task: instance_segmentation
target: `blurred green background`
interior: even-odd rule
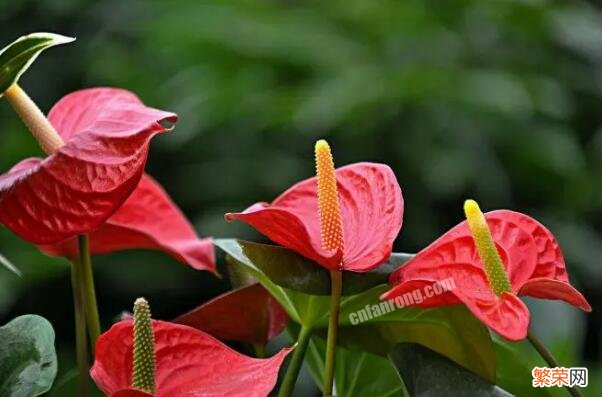
[[[1,0],[0,5],[0,40],[3,45],[28,32],[49,31],[78,37],[76,43],[46,52],[20,82],[45,112],[62,96],[81,87],[116,86],[133,90],[149,105],[177,112],[181,116],[175,132],[154,139],[147,170],[160,181],[204,236],[262,238],[243,224],[225,224],[223,213],[241,209],[256,201],[269,201],[293,183],[313,174],[313,141],[323,136],[331,142],[338,165],[362,160],[391,164],[403,189],[406,206],[403,229],[395,250],[415,252],[462,219],[461,204],[466,197],[476,198],[484,209],[509,208],[530,214],[545,223],[557,236],[564,251],[572,280],[595,308],[589,316],[559,302],[530,302],[536,327],[564,363],[590,367],[590,384],[585,395],[602,396],[601,345],[602,269],[602,9],[597,1],[506,0],[502,1],[455,0],[207,1],[169,1]],[[96,277],[102,318],[106,326],[140,294],[149,297],[157,318],[169,319],[228,289],[227,282],[190,269],[159,253],[127,252],[96,258]],[[0,268],[0,324],[23,312],[45,315],[57,328],[61,372],[70,367],[73,324],[67,263],[46,257],[1,228],[0,251],[23,271],[21,279]],[[0,170],[4,171],[21,159],[41,152],[5,101],[0,101],[1,135]]]

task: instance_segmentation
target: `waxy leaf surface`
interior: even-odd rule
[[[358,348],[385,357],[397,343],[406,341],[422,343],[443,354],[488,379],[495,379],[495,359],[493,346],[488,331],[469,311],[462,307],[427,310],[411,307],[395,310],[361,324],[353,325],[350,315],[374,306],[381,307],[379,296],[388,289],[388,284],[378,284],[378,279],[387,275],[380,274],[344,272],[344,277],[348,275],[347,286],[358,291],[351,295],[343,295],[341,302],[339,341],[345,346]],[[301,290],[323,293],[327,291],[328,272],[322,269],[318,272],[303,274],[304,267],[312,268],[311,264],[300,265],[299,256],[284,248],[233,240],[218,240],[215,244],[228,253],[232,265],[246,271],[263,285],[282,306],[293,321],[320,333],[324,333],[329,321],[329,296],[312,294]],[[390,259],[390,266],[395,269],[411,256],[406,254],[394,254]],[[320,267],[313,266],[314,271]],[[371,280],[375,285],[365,280]]]
[[[202,397],[219,396],[242,397],[264,397],[275,387],[279,369],[290,349],[284,349],[271,358],[263,359],[251,358],[238,353],[209,335],[195,329],[182,325],[160,321],[152,321],[155,339],[157,392],[154,397],[184,397],[195,396]],[[96,360],[90,374],[101,390],[111,397],[135,396],[125,391],[131,388],[132,375],[133,323],[130,319],[115,324],[97,340]]]
[[[66,143],[57,152],[44,159],[30,158],[19,163],[8,172],[0,176],[0,222],[24,239],[35,244],[53,244],[71,237],[94,230],[109,218],[123,203],[138,185],[144,171],[150,139],[157,134],[168,130],[160,123],[175,122],[177,118],[175,114],[147,107],[132,93],[124,90],[111,88],[95,88],[78,91],[68,95],[59,101],[50,112],[48,118]]]
[[[336,349],[335,382],[337,395],[349,397],[403,397],[407,396],[404,386],[397,372],[388,358],[376,355],[365,351],[353,350],[340,346]],[[312,375],[319,387],[323,385],[324,362],[326,343],[324,339],[314,336],[309,343],[306,359]]]
[[[0,50],[0,97],[9,87],[18,82],[20,77],[31,65],[42,51],[50,47],[71,42],[76,39],[52,33],[33,33],[22,37]]]
[[[187,219],[159,184],[150,175],[144,174],[135,190],[120,208],[103,224],[90,234],[90,248],[92,254],[103,254],[126,249],[146,249],[161,250],[196,269],[215,271],[215,262],[213,245],[210,239],[200,239]],[[56,244],[40,246],[40,249],[48,254],[75,258],[78,254],[77,239],[73,238]]]
[[[0,328],[0,395],[4,397],[29,397],[38,396],[47,392],[51,387],[57,372],[57,359],[54,346],[55,335],[51,324],[42,317],[35,315],[25,315],[16,318],[4,326]]]
[[[421,345],[409,343],[402,343],[391,354],[391,359],[403,379],[409,395],[413,396],[436,397],[455,397],[460,396],[483,397],[513,397],[510,393],[486,381],[443,356]]]

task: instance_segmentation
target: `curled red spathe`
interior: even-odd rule
[[[187,326],[155,320],[152,323],[155,339],[156,367],[156,397],[217,396],[242,397],[264,397],[275,387],[280,367],[290,349],[284,349],[272,357],[264,359],[251,358],[239,353],[207,334]],[[133,320],[124,320],[114,325],[97,340],[95,362],[90,372],[97,385],[108,396],[144,396],[144,394],[130,394],[132,378],[133,361]]]
[[[22,161],[0,177],[0,222],[24,239],[35,244],[52,244],[76,235],[89,232],[101,224],[116,211],[136,187],[143,173],[150,139],[155,135],[169,130],[160,123],[177,121],[177,114],[147,107],[131,92],[113,88],[94,88],[74,92],[61,99],[49,113],[49,120],[64,140],[65,145],[45,159],[32,158]]]
[[[343,269],[358,272],[366,272],[378,266],[388,259],[391,253],[393,243],[401,228],[403,215],[403,200],[402,193],[393,171],[387,165],[372,163],[356,163],[336,169],[336,175],[341,209],[344,243],[345,247],[343,252],[328,252],[321,247],[316,177],[308,179],[294,185],[271,203],[257,203],[240,213],[229,213],[225,216],[228,221],[239,220],[249,224],[276,243],[291,249],[329,269],[337,269],[341,263]]]
[[[570,285],[563,256],[556,240],[549,230],[534,219],[520,213],[506,210],[487,212],[485,216],[512,287],[512,291],[503,293],[500,298],[492,292],[467,223],[463,222],[451,229],[390,276],[390,282],[396,285],[383,295],[380,299],[393,299],[438,281],[453,279],[455,288],[442,294],[431,297],[418,304],[422,307],[434,307],[452,304],[465,304],[475,316],[506,339],[517,341],[526,337],[530,319],[528,308],[517,296],[524,295],[540,298],[561,300],[587,311],[591,311],[591,307],[581,293]]]

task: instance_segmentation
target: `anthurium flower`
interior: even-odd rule
[[[390,256],[393,243],[401,228],[403,213],[403,200],[401,190],[393,172],[387,165],[374,163],[356,163],[336,169],[335,175],[324,174],[325,179],[336,178],[336,189],[327,189],[329,185],[327,179],[323,190],[318,188],[318,178],[314,177],[295,184],[271,203],[256,203],[240,213],[229,213],[225,216],[228,221],[239,220],[249,224],[273,241],[306,257],[331,270],[348,270],[358,272],[366,272],[380,265]],[[323,212],[319,211],[318,193],[320,189],[323,193]],[[320,215],[324,216],[324,232],[321,228]],[[339,222],[342,223],[342,236],[338,235]],[[338,204],[337,197],[325,193],[333,191],[335,195],[338,189]],[[330,241],[334,244],[322,245],[323,241]],[[317,159],[318,168],[323,160]],[[324,211],[334,208],[338,211]],[[326,234],[322,240],[322,233]]]
[[[390,282],[397,285],[380,298],[384,300],[393,299],[445,279],[453,279],[456,287],[439,295],[426,298],[417,306],[434,307],[456,304],[465,304],[473,314],[492,329],[509,340],[515,341],[524,339],[527,334],[530,317],[528,308],[517,296],[529,296],[538,298],[562,300],[585,311],[591,311],[591,307],[583,296],[570,284],[561,250],[552,233],[536,220],[524,214],[507,210],[492,211],[483,215],[475,202],[469,199],[465,205],[467,220],[454,227],[414,257],[390,276]]]
[[[100,225],[116,211],[138,185],[145,166],[150,139],[157,134],[169,130],[160,123],[177,121],[177,116],[173,113],[147,107],[133,94],[125,90],[110,88],[96,88],[78,91],[68,95],[59,101],[49,113],[48,119],[60,136],[58,144],[45,146],[50,148],[47,159],[31,158],[22,161],[0,177],[0,222],[22,238],[36,244],[52,244],[80,234],[87,233]],[[16,87],[4,93],[16,102],[27,97]]]
[[[237,397],[266,397],[276,384],[279,368],[290,349],[284,349],[274,356],[266,359],[256,359],[245,356],[233,350],[207,334],[187,326],[161,321],[150,320],[150,314],[144,300],[137,300],[134,310],[134,320],[125,320],[114,325],[98,339],[95,362],[91,370],[91,375],[100,389],[110,397],[132,397],[145,396],[168,397],[187,397],[191,396],[206,397],[222,396]]]
[[[257,283],[233,290],[221,295],[183,315],[174,320],[175,323],[186,325],[204,331],[219,339],[264,345],[282,332],[288,321],[288,317],[282,307],[269,293],[264,287]]]
[[[169,197],[162,187],[149,175],[143,174],[142,178],[134,191],[118,210],[104,223],[90,233],[90,250],[92,254],[104,254],[119,250],[132,249],[146,249],[161,250],[196,269],[215,271],[215,262],[213,246],[210,239],[199,239],[192,226],[176,205]],[[76,258],[78,254],[78,247],[77,238],[73,237],[53,245],[42,245],[39,249],[50,255]]]

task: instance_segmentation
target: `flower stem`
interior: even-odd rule
[[[323,396],[331,396],[333,389],[336,352],[337,339],[339,320],[340,304],[342,292],[342,271],[334,270],[330,270],[331,280],[331,290],[330,313],[329,324],[327,338],[324,379],[323,392]]]
[[[253,350],[255,351],[255,357],[258,358],[265,358],[266,356],[266,348],[265,344],[261,343],[252,343]]]
[[[92,263],[91,259],[89,237],[86,235],[80,235],[78,238],[78,243],[81,269],[80,280],[83,291],[87,325],[90,339],[92,353],[95,353],[96,340],[100,335],[100,323],[94,281]]]
[[[57,151],[64,143],[62,139],[55,129],[37,106],[25,92],[15,83],[9,89],[4,92],[4,96],[12,106],[23,122],[35,137],[43,151],[49,155]]]
[[[561,367],[558,362],[551,353],[545,346],[541,340],[529,329],[527,336],[527,338],[531,344],[544,360],[552,367]],[[566,387],[570,394],[574,397],[582,397],[582,395],[578,389],[574,386],[571,387],[567,386]]]
[[[278,397],[288,397],[292,395],[307,349],[312,332],[311,328],[306,326],[302,326],[298,337],[296,346],[291,360],[289,364],[283,381],[279,391]]]
[[[83,300],[83,295],[80,281],[80,274],[81,268],[78,263],[74,261],[71,268],[71,278],[73,294],[75,322],[76,342],[76,357],[78,372],[78,388],[79,392],[78,396],[83,397],[89,396],[88,367],[88,355],[87,342],[86,325],[85,310]]]

